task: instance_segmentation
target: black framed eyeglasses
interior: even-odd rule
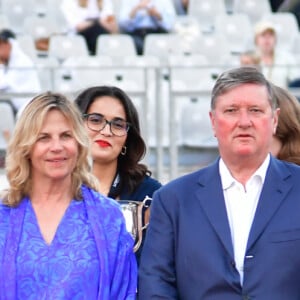
[[[83,114],[83,118],[86,120],[88,128],[93,131],[99,132],[103,130],[107,124],[109,125],[111,133],[116,136],[122,136],[126,135],[130,127],[130,124],[124,120],[119,118],[115,118],[110,121],[107,120],[103,115],[96,113],[92,113],[90,114]]]

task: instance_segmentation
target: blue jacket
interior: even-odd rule
[[[239,274],[235,266],[233,249],[230,230],[217,162],[206,168],[178,179],[166,185],[154,194],[151,210],[150,224],[148,228],[140,265],[139,295],[142,300],[155,299],[208,300],[235,300],[246,299],[265,300],[269,299],[276,300],[300,300],[300,166],[288,163],[271,158],[248,240],[244,262],[244,281],[241,287]]]

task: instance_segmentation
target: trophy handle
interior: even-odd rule
[[[151,200],[152,202],[152,198],[147,195],[144,199],[142,203],[143,203],[143,207],[141,208],[146,207],[144,208],[149,208],[150,206]],[[147,228],[149,224],[150,212],[149,213],[148,222],[145,222],[144,226],[141,227],[142,229],[143,230]],[[150,200],[150,203],[149,202]]]
[[[149,222],[147,222],[144,226],[143,223],[143,207],[148,208],[150,205],[149,200],[151,203],[152,199],[152,198],[148,196],[146,196],[143,201],[139,203],[137,208],[138,212],[138,216],[137,220],[138,224],[137,229],[138,233],[137,235],[138,239],[135,245],[134,246],[133,251],[136,252],[140,247],[142,242],[143,236],[143,230],[145,230],[148,226]]]

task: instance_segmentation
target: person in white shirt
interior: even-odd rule
[[[277,127],[280,110],[277,106],[270,83],[256,67],[245,66],[224,71],[217,79],[212,90],[210,115],[213,131],[218,142],[220,157],[209,166],[195,172],[173,180],[154,193],[151,208],[150,220],[139,267],[139,297],[144,300],[157,299],[218,300],[265,299],[280,300],[284,299],[295,300],[300,299],[299,279],[300,275],[300,167],[295,164],[279,160],[270,154],[270,149]]]
[[[171,0],[121,0],[121,6],[119,20],[119,25],[122,32],[129,34],[133,37],[136,46],[137,52],[139,55],[143,54],[143,48],[144,40],[147,34],[152,33],[167,33],[173,30],[174,23],[176,14],[174,6]]]
[[[16,97],[8,97],[8,100],[12,103],[15,113],[37,93],[41,92],[41,86],[37,70],[35,68],[34,62],[26,55],[19,45],[15,38],[15,34],[9,29],[2,29],[0,32],[0,90],[2,94],[8,93],[20,93],[20,96]],[[21,93],[27,93],[31,95],[23,97]]]
[[[277,37],[275,28],[272,23],[266,21],[262,21],[257,23],[254,30],[255,34],[255,38],[254,38],[256,50],[257,53],[260,58],[260,64],[262,68],[262,72],[266,77],[269,80],[273,83],[283,88],[287,88],[290,81],[291,81],[299,77],[300,73],[296,65],[296,60],[292,53],[285,50],[280,49],[280,45],[277,45]]]
[[[89,50],[91,55],[95,55],[96,49],[97,39],[100,34],[116,33],[119,31],[118,24],[114,11],[114,8],[111,0],[63,0],[61,3],[61,9],[69,26],[70,32],[82,35],[85,39]]]

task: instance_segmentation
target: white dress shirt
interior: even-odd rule
[[[245,187],[234,178],[232,176],[229,170],[222,159],[220,159],[219,168],[223,190],[227,212],[234,252],[234,255],[236,267],[240,275],[241,284],[243,284],[244,271],[243,271],[246,248],[249,234],[259,199],[265,178],[266,173],[270,160],[270,155],[268,155],[261,166],[260,166],[246,183]]]

